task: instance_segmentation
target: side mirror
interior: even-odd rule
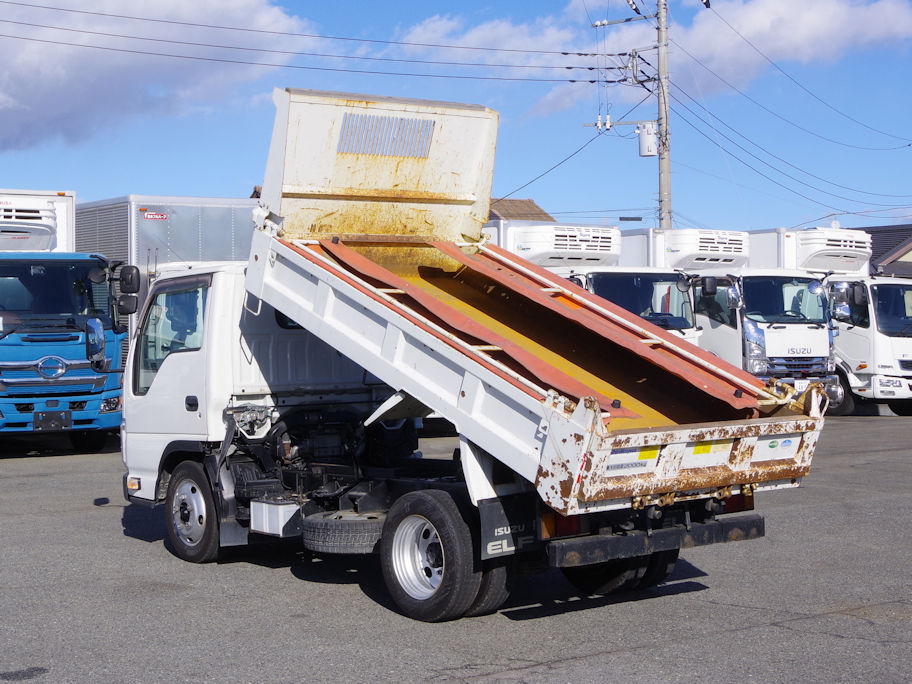
[[[689,291],[691,286],[691,283],[689,278],[683,275],[681,275],[678,279],[675,284],[677,290],[683,294]]]
[[[717,279],[712,276],[706,276],[700,279],[702,296],[707,297],[714,297],[717,293]]]
[[[834,320],[842,322],[849,323],[851,318],[851,311],[848,302],[842,301],[834,302],[834,306],[832,312],[832,316]]]
[[[126,294],[135,294],[140,291],[141,283],[141,277],[138,267],[131,265],[126,265],[121,267],[119,277],[120,291]]]
[[[105,337],[103,325],[100,319],[96,318],[91,318],[86,321],[85,357],[94,365],[104,362],[105,356]]]
[[[741,305],[741,300],[737,288],[732,286],[726,288],[725,292],[726,294],[726,304],[728,309],[738,309]]]
[[[123,294],[118,296],[117,301],[117,312],[121,315],[130,315],[136,313],[138,306],[138,299],[136,295],[132,294]]]
[[[808,282],[808,289],[811,294],[818,295],[823,293],[824,289],[823,285],[821,281],[816,279]]]
[[[854,303],[859,306],[866,305],[868,301],[867,292],[865,287],[862,283],[857,283],[852,286],[852,295]]]

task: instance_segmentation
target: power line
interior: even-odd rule
[[[689,57],[721,82],[756,106],[784,122],[810,135],[830,143],[854,149],[874,151],[893,151],[909,147],[912,143],[888,147],[871,147],[842,142],[822,135],[791,120],[766,106],[725,79],[675,41],[671,40],[672,43]]]
[[[347,37],[258,29],[162,19],[129,15],[65,8],[6,0],[0,0],[0,4],[10,5],[87,15],[180,26],[235,31],[277,36],[299,37],[387,45],[444,49],[531,54],[544,54],[586,57],[596,56],[596,53],[577,51],[532,50],[513,48],[504,48],[426,43]],[[613,56],[623,56],[622,52]]]
[[[766,55],[755,45],[744,36],[727,21],[714,8],[709,9],[727,26],[771,65],[802,90],[829,109],[850,121],[869,130],[884,136],[907,142],[912,142],[909,138],[902,137],[888,133],[872,127],[844,113],[815,94],[789,74],[776,63]]]
[[[10,20],[0,19],[2,23],[105,37],[197,47],[234,50],[240,51],[275,54],[353,60],[408,63],[431,65],[460,66],[494,68],[531,69],[559,69],[570,70],[575,69],[592,71],[601,70],[621,70],[623,67],[610,67],[562,65],[511,64],[430,60],[360,56],[271,49],[219,44],[215,44],[138,36],[41,24]]]
[[[757,143],[752,141],[716,115],[712,114],[713,119],[721,123],[732,132],[747,142],[771,157],[795,170],[808,176],[838,188],[861,194],[879,197],[903,199],[912,198],[912,195],[908,195],[872,192],[842,185],[816,175],[799,167],[783,158],[773,153]],[[675,85],[675,89],[684,95],[695,104],[701,107],[708,112],[708,110],[679,86]],[[715,130],[715,127],[709,122],[705,122]]]
[[[517,81],[549,83],[611,83],[620,81],[601,81],[597,79],[568,79],[470,75],[414,73],[410,72],[395,72],[327,67],[259,62],[224,58],[173,54],[124,48],[118,48],[36,38],[28,38],[14,35],[0,34],[0,38],[42,43],[131,54],[189,60],[275,68],[375,75],[411,77],[492,81]]]

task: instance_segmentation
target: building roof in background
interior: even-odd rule
[[[555,222],[554,218],[540,207],[531,199],[502,199],[492,198],[489,213],[489,220],[523,220]]]
[[[875,267],[883,262],[886,257],[891,256],[894,261],[898,255],[894,254],[900,246],[912,240],[912,224],[900,224],[894,225],[863,227],[853,227],[852,229],[865,231],[870,234],[872,250],[871,263]]]

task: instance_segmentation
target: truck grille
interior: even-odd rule
[[[772,357],[768,359],[768,371],[771,376],[782,377],[822,376],[827,374],[827,363],[828,359],[825,357]]]

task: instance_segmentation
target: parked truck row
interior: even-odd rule
[[[651,586],[666,577],[683,547],[761,537],[765,521],[752,510],[757,493],[796,485],[810,468],[826,398],[817,382],[802,391],[771,378],[767,383],[536,264],[490,244],[482,236],[491,189],[497,114],[486,107],[289,89],[275,91],[277,114],[247,262],[204,263],[160,270],[146,297],[124,373],[125,419],[122,435],[125,498],[137,504],[165,504],[169,543],[176,554],[193,563],[214,560],[223,548],[267,536],[300,538],[306,548],[319,553],[378,553],[386,587],[403,614],[434,622],[491,612],[505,601],[513,578],[524,572],[558,567],[583,593],[600,593]],[[433,414],[452,422],[459,443],[451,459],[425,458],[417,449],[414,420]]]

